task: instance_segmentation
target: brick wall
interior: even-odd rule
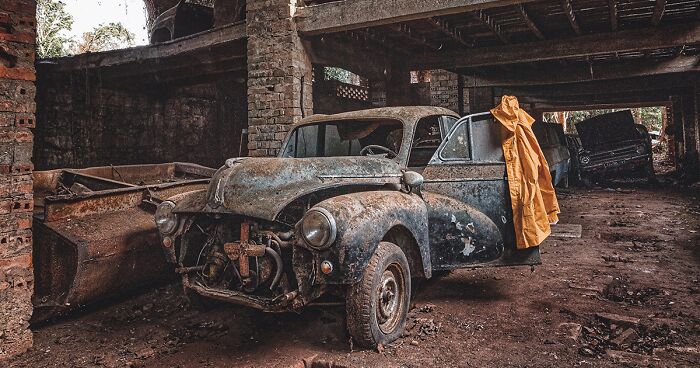
[[[296,0],[248,0],[246,10],[248,41],[248,87],[249,151],[251,156],[275,156],[281,147],[281,142],[292,124],[313,112],[312,76],[312,65],[303,47],[290,14],[295,8]]]
[[[99,85],[99,78],[89,78],[85,71],[55,73],[41,66],[38,71],[38,105],[37,118],[43,123],[36,129],[35,162],[37,169],[165,162],[176,161],[192,162],[219,168],[227,158],[238,156],[241,143],[241,131],[246,128],[247,120],[245,85],[237,81],[237,77],[223,77],[216,82],[141,91],[108,89]],[[245,142],[242,153],[246,155]]]
[[[455,73],[443,70],[431,70],[430,93],[431,105],[450,109],[456,112],[460,111],[459,107],[458,78],[460,77]]]
[[[28,323],[32,310],[31,297],[33,289],[33,278],[31,264],[32,253],[31,214],[33,208],[32,191],[32,133],[29,129],[35,125],[34,81],[35,17],[36,3],[32,0],[1,0],[0,5],[0,361],[24,351],[32,345],[32,337]]]

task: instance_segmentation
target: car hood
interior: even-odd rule
[[[579,135],[583,148],[593,152],[612,149],[625,145],[631,145],[636,143],[629,141],[643,140],[635,126],[634,118],[629,110],[625,110],[601,115],[588,119],[576,124],[576,129]]]
[[[295,199],[320,190],[342,186],[373,185],[381,186],[390,183],[400,183],[403,171],[397,162],[385,158],[365,157],[333,157],[331,158],[243,158],[231,159],[214,175],[206,195],[206,203],[200,203],[197,208],[175,208],[180,212],[224,212],[273,221],[282,210]]]

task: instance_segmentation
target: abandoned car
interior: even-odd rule
[[[576,127],[581,145],[577,153],[579,179],[585,182],[608,177],[618,173],[635,174],[645,177],[651,181],[655,180],[652,155],[651,140],[645,127],[639,124],[635,124],[631,111],[625,110],[596,116],[578,123]]]
[[[533,131],[548,163],[554,186],[560,185],[567,188],[569,184],[569,175],[571,160],[567,140],[562,125],[558,124],[539,122],[535,122],[532,126]]]
[[[277,158],[231,158],[214,176],[208,189],[178,195],[158,205],[156,219],[168,259],[175,264],[187,294],[197,303],[218,300],[273,312],[295,310],[306,305],[345,302],[348,330],[356,342],[369,348],[390,342],[401,336],[409,307],[412,278],[431,278],[435,272],[459,268],[540,264],[539,248],[517,249],[501,139],[501,127],[489,112],[460,118],[450,110],[433,107],[397,107],[309,117],[292,127]]]

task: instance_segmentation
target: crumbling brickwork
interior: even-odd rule
[[[100,86],[98,78],[84,71],[64,72],[53,72],[51,68],[40,67],[38,71],[38,118],[45,123],[36,129],[36,149],[35,153],[37,169],[147,163],[156,163],[178,161],[192,162],[218,168],[228,158],[246,154],[245,140],[241,133],[247,126],[245,84],[236,76],[222,77],[219,81],[169,88],[156,88],[145,90],[121,90]]]
[[[31,296],[33,291],[32,258],[32,236],[31,231],[33,203],[32,190],[32,133],[29,129],[35,126],[34,82],[35,16],[36,5],[34,0],[1,0],[0,5],[0,361],[27,350],[33,344],[28,322],[32,312]]]
[[[312,76],[312,65],[298,35],[292,13],[296,8],[296,0],[248,0],[246,8],[248,43],[248,89],[249,151],[251,156],[275,156],[281,147],[281,142],[292,124],[313,112]]]

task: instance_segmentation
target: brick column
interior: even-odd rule
[[[312,65],[299,37],[292,17],[296,7],[296,0],[248,0],[246,8],[247,14],[246,18],[248,38],[248,96],[249,152],[251,156],[273,156],[278,153],[283,139],[292,124],[313,113],[312,74]]]
[[[24,352],[33,344],[28,322],[32,312],[31,296],[33,291],[31,218],[33,207],[31,165],[33,138],[30,130],[35,124],[34,82],[35,22],[36,4],[34,0],[1,0],[0,5],[0,361]]]
[[[456,112],[460,112],[459,90],[459,75],[455,73],[444,70],[431,70],[431,77],[430,85],[431,103],[432,106],[437,106],[446,108]]]

